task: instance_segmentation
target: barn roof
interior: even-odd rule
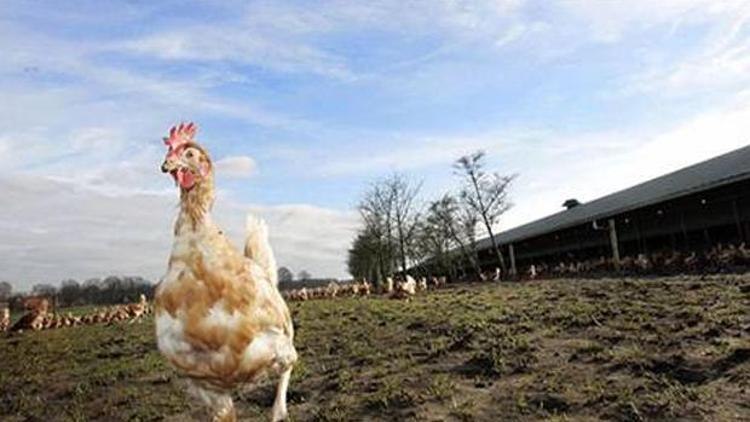
[[[685,168],[575,207],[501,233],[494,237],[501,244],[511,243],[612,216],[679,197],[703,191],[730,183],[750,178],[750,145]],[[480,240],[478,247],[482,249],[490,247],[490,238]]]

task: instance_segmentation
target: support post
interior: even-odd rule
[[[511,275],[516,277],[517,273],[516,263],[514,245],[510,243],[509,247],[509,251],[511,268]]]
[[[616,227],[614,219],[609,219],[609,232],[615,269],[620,272],[620,263],[621,265],[620,257],[619,244],[618,240]]]
[[[684,245],[684,249],[686,252],[690,252],[690,243],[685,222],[685,214],[683,210],[680,215],[680,221],[681,229],[683,237]]]
[[[736,226],[739,239],[740,242],[745,242],[745,240],[740,219],[738,206],[736,197],[732,202],[733,206],[733,211],[735,223]]]

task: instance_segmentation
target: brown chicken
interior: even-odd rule
[[[287,418],[286,395],[292,368],[298,357],[293,344],[293,325],[288,308],[279,292],[275,260],[267,238],[267,228],[259,219],[249,216],[247,224],[247,236],[244,254],[236,249],[212,220],[210,214],[214,199],[214,168],[206,150],[194,141],[196,127],[191,123],[173,127],[165,141],[169,149],[162,167],[163,172],[171,174],[180,190],[180,209],[174,227],[174,241],[166,275],[162,279],[156,292],[155,305],[156,334],[160,351],[175,368],[189,380],[192,392],[210,407],[214,421],[235,421],[236,415],[231,395],[232,391],[251,385],[267,374],[280,375],[272,415],[273,422]]]

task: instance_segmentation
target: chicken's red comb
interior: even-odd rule
[[[186,124],[184,122],[172,127],[169,132],[169,137],[164,137],[164,143],[168,146],[170,150],[176,150],[180,146],[186,143],[193,141],[198,128],[192,121]]]

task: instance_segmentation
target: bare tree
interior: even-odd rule
[[[414,183],[403,175],[396,174],[375,183],[365,194],[359,206],[359,210],[364,222],[368,236],[374,237],[379,250],[377,252],[380,262],[382,276],[390,276],[393,272],[393,263],[397,261],[402,271],[407,272],[411,245],[417,226],[420,213],[416,201],[419,192],[421,188],[421,183]]]
[[[298,273],[297,279],[301,281],[307,281],[311,279],[312,277],[311,275],[308,271],[304,270],[303,270]]]
[[[398,244],[401,268],[403,273],[406,274],[408,267],[407,259],[410,254],[410,249],[419,220],[420,212],[416,203],[416,199],[422,186],[422,182],[414,183],[401,174],[395,174],[384,181],[389,190],[392,199],[393,209],[392,213],[396,232],[396,239]]]
[[[517,175],[502,176],[497,173],[489,173],[484,170],[484,164],[485,152],[480,150],[472,154],[461,157],[454,164],[455,173],[464,179],[460,195],[461,200],[467,205],[469,209],[484,226],[490,239],[498,261],[503,272],[507,273],[506,264],[502,253],[494,235],[493,227],[498,221],[501,215],[510,209],[512,205],[508,196],[508,188]]]
[[[42,283],[33,285],[31,293],[34,295],[45,296],[49,296],[51,297],[57,295],[58,289],[54,285],[45,283]]]
[[[383,248],[381,244],[381,238],[371,232],[366,227],[359,231],[348,254],[347,263],[350,274],[355,278],[365,279],[379,283],[382,278],[382,265],[380,252]]]
[[[430,273],[447,274],[452,278],[456,275],[452,250],[454,243],[450,233],[440,216],[434,210],[435,206],[438,201],[430,204],[424,216],[421,220],[415,238],[414,253],[417,258],[417,265],[426,275]]]
[[[481,272],[477,259],[476,246],[475,228],[477,220],[474,215],[461,208],[459,203],[455,197],[449,194],[445,194],[442,198],[430,204],[428,217],[425,219],[436,225],[458,250],[471,267],[478,277]]]
[[[83,304],[83,300],[81,292],[81,287],[79,283],[75,280],[70,279],[68,280],[62,280],[59,292],[59,298],[61,306],[73,306],[77,304]]]
[[[357,255],[358,259],[369,260],[371,255],[378,267],[377,273],[378,277],[374,281],[379,284],[382,278],[392,275],[394,266],[395,244],[393,233],[393,199],[390,192],[381,181],[373,185],[364,195],[358,207],[364,226],[360,233],[361,237],[359,244],[355,243],[353,250]]]
[[[290,282],[294,281],[294,275],[292,271],[288,268],[283,266],[278,269],[278,280],[281,282]]]

